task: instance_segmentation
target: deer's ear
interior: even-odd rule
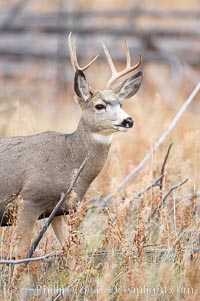
[[[140,71],[139,72],[133,75],[124,81],[116,93],[118,98],[120,102],[133,96],[139,89],[140,88],[143,77],[143,73],[144,72]]]
[[[77,70],[75,74],[74,83],[74,90],[76,94],[78,97],[78,101],[81,102],[88,102],[91,96],[90,90],[86,78],[84,74],[81,70]]]

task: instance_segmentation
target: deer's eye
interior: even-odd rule
[[[106,107],[102,104],[98,104],[94,107],[98,110],[106,109]]]

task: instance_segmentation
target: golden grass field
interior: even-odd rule
[[[161,147],[154,153],[149,161],[131,180],[120,193],[116,193],[117,186],[141,161],[152,148],[169,125],[183,103],[195,87],[195,82],[190,78],[187,67],[183,68],[176,81],[171,75],[170,66],[150,63],[143,66],[144,80],[141,89],[135,97],[124,104],[124,108],[134,119],[136,125],[127,133],[117,133],[112,144],[107,161],[101,173],[91,186],[82,205],[76,214],[71,212],[68,222],[70,228],[71,244],[68,255],[74,263],[73,269],[69,268],[66,262],[66,254],[63,255],[51,229],[48,229],[34,255],[39,256],[57,251],[58,255],[47,260],[33,263],[28,266],[22,280],[22,287],[34,290],[35,296],[21,300],[92,300],[104,301],[111,300],[133,301],[138,300],[154,300],[158,301],[179,300],[195,301],[200,299],[200,207],[199,203],[200,183],[200,95],[195,98]],[[81,112],[73,100],[73,73],[70,81],[61,93],[57,93],[56,81],[35,82],[29,77],[12,81],[1,77],[0,108],[0,135],[4,136],[32,134],[47,130],[54,130],[67,133],[76,129]],[[87,72],[89,81],[96,89],[103,88],[109,75],[109,68],[101,62]],[[0,228],[0,253],[4,256],[8,255],[13,231],[12,227]],[[154,187],[148,191],[143,190],[159,176],[168,147],[171,142],[173,143],[165,169],[162,191],[159,187]],[[150,6],[159,5],[165,8],[177,8],[184,9],[188,7],[188,1],[164,1],[149,1]],[[149,220],[150,215],[173,185],[180,183],[187,178],[188,182],[171,192],[165,202]],[[12,266],[0,265],[0,283],[8,282],[12,274]],[[110,193],[114,193],[114,197],[110,207],[102,209],[99,202]],[[95,6],[98,1],[86,1],[79,1],[83,7]],[[113,8],[113,3],[101,0],[101,8]],[[33,237],[35,238],[44,221],[38,221]],[[194,66],[189,70],[195,74],[196,79],[199,75],[199,68]],[[24,92],[33,85],[36,90],[33,94]],[[43,6],[51,9],[50,1],[44,1]],[[116,1],[116,8],[121,8],[123,1]],[[197,1],[191,1],[191,7],[197,7]],[[0,300],[4,300],[3,291],[0,295]],[[63,292],[65,296],[55,297]],[[96,200],[91,206],[91,198]],[[2,7],[5,1],[0,1]],[[141,191],[141,196],[135,197]]]

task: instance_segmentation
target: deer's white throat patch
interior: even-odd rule
[[[92,134],[94,139],[94,140],[100,143],[105,144],[111,144],[113,136],[113,134],[106,135],[98,133],[94,133]]]

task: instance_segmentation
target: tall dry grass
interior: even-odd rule
[[[196,300],[200,294],[199,243],[199,198],[184,198],[185,195],[199,191],[200,150],[199,105],[198,97],[189,108],[167,140],[154,155],[147,165],[124,189],[120,194],[116,194],[113,202],[109,209],[102,210],[85,204],[76,214],[72,212],[68,221],[70,229],[69,254],[61,254],[50,260],[30,264],[22,279],[22,287],[35,290],[35,297],[30,300],[53,300],[62,289],[66,296],[58,300],[192,300]],[[101,174],[92,185],[86,196],[86,203],[91,198],[105,196],[116,189],[119,182],[137,165],[158,139],[161,134],[167,127],[178,109],[192,88],[192,84],[185,79],[182,84],[183,89],[179,91],[173,101],[168,101],[165,92],[151,80],[150,74],[154,73],[155,67],[147,66],[145,73],[145,78],[142,89],[135,98],[124,105],[125,110],[135,119],[135,127],[127,133],[116,134],[109,155],[106,165]],[[32,104],[18,100],[12,112],[8,114],[4,131],[5,135],[30,134],[49,128],[65,132],[75,128],[81,112],[69,100],[67,105],[61,99],[56,105],[50,101],[46,109],[47,101],[44,93],[40,98],[45,100],[38,105],[39,101]],[[190,178],[187,183],[173,192],[151,220],[147,219],[153,209],[159,204],[161,197],[161,190],[156,187],[145,193],[139,198],[134,197],[136,193],[141,191],[160,174],[161,169],[168,145],[170,141],[174,142],[166,167],[162,191],[163,195],[175,184],[186,178]],[[53,234],[49,228],[34,256],[60,250]],[[12,236],[12,227],[0,229],[1,237],[1,254],[8,255],[9,243]],[[12,266],[0,266],[1,274],[1,283],[8,283],[12,273]],[[73,269],[69,269],[68,263],[66,259],[70,256],[73,262]],[[38,222],[34,235],[36,235],[43,222]],[[99,82],[95,81],[96,86],[103,84]],[[169,79],[165,78],[167,84]]]

